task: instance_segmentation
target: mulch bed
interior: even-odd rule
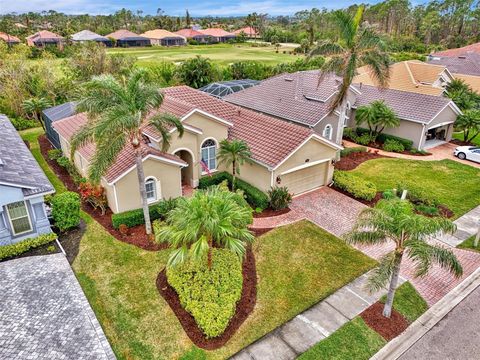
[[[165,269],[160,272],[157,278],[156,284],[159,292],[169,305],[177,317],[187,335],[195,345],[203,349],[210,350],[214,350],[220,348],[231,338],[253,310],[256,302],[256,289],[257,281],[255,259],[251,247],[249,246],[246,253],[246,257],[243,262],[243,285],[241,297],[237,304],[235,314],[230,321],[224,333],[216,338],[207,339],[191,315],[181,306],[179,298],[174,289],[168,284]]]
[[[353,152],[342,158],[334,165],[335,169],[340,170],[346,171],[354,169],[364,162],[369,160],[381,158],[388,158],[388,156],[381,155],[376,152]]]
[[[256,218],[273,217],[285,214],[291,211],[291,209],[287,207],[287,208],[279,210],[275,210],[271,209],[270,208],[266,209],[260,213],[256,213],[256,212],[253,213],[253,217]]]
[[[391,317],[389,318],[384,317],[382,313],[383,312],[384,304],[377,302],[372,305],[363,312],[360,315],[367,325],[379,334],[386,340],[389,341],[402,333],[409,325],[408,321],[398,312],[396,310],[392,309]]]
[[[267,233],[268,232],[274,229],[274,227],[270,227],[266,228],[249,228],[249,229],[253,234],[256,237],[260,236]]]
[[[470,142],[466,142],[462,140],[457,139],[453,139],[449,142],[455,144],[455,145],[464,146],[474,146],[474,144]]]
[[[145,250],[156,251],[166,248],[167,244],[157,244],[145,233],[145,229],[143,225],[139,225],[128,229],[128,231],[124,234],[123,234],[112,226],[111,217],[112,213],[109,208],[103,216],[100,211],[95,209],[89,204],[82,202],[82,210],[89,214],[91,216],[107,230],[110,234],[120,241],[137,246]],[[78,192],[78,188],[71,177],[68,173],[65,168],[61,167],[57,162],[48,158],[48,150],[54,149],[44,134],[38,137],[38,141],[42,155],[56,175],[64,184],[69,191]]]
[[[383,196],[382,192],[377,192],[376,195],[372,200],[368,200],[360,199],[354,197],[349,193],[339,188],[332,184],[331,188],[343,194],[344,195],[349,197],[370,207],[374,207],[377,203],[377,202],[381,200]]]

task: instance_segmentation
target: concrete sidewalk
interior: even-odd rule
[[[453,222],[457,225],[457,231],[452,235],[445,235],[436,238],[439,240],[450,246],[455,247],[473,235],[477,233],[479,225],[480,219],[480,206],[476,207]]]
[[[369,273],[366,273],[317,304],[297,316],[291,320],[247,347],[231,358],[238,360],[287,360],[294,359],[314,345],[327,337],[343,325],[352,319],[378,300],[387,292],[383,291],[372,294],[365,290],[365,286]],[[401,277],[400,284],[406,281]]]

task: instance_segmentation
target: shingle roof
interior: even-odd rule
[[[109,41],[109,39],[108,38],[95,33],[89,30],[83,30],[81,31],[76,33],[71,36],[72,40],[75,41]]]
[[[459,48],[451,49],[446,50],[434,53],[433,56],[459,56],[472,53],[480,54],[480,42],[478,42],[473,44]]]
[[[228,32],[223,29],[219,28],[209,28],[205,29],[199,30],[200,33],[214,37],[235,37],[236,35],[232,33]]]
[[[392,89],[383,89],[373,86],[367,85],[357,86],[361,93],[354,106],[357,107],[367,105],[376,100],[384,100],[386,104],[392,108],[400,119],[409,120],[424,123],[428,123],[443,109],[448,105],[453,103],[450,99],[440,96],[435,96],[416,93]]]
[[[192,29],[182,29],[175,32],[176,34],[184,37],[188,39],[190,39],[194,37],[209,37],[209,35],[204,34],[196,30]]]
[[[327,75],[319,85],[319,71],[302,71],[291,74],[282,74],[275,77],[264,80],[258,85],[236,93],[229,95],[224,98],[228,102],[281,118],[310,126],[315,125],[324,117],[330,113],[330,104],[338,90],[337,90],[341,80],[338,76],[331,74]]]
[[[63,104],[62,104],[43,110],[42,113],[49,118],[52,122],[60,120],[74,115],[75,114],[76,104],[75,102],[68,102]]]
[[[8,33],[0,32],[0,39],[10,43],[19,43],[20,41],[20,39],[12,35],[6,34]]]
[[[141,36],[152,39],[156,39],[175,38],[179,38],[184,39],[184,37],[178,34],[173,33],[169,31],[162,29],[155,29],[146,32],[140,35]]]
[[[446,66],[451,73],[455,74],[459,74],[480,76],[480,54],[471,53],[463,56],[454,56],[450,57],[446,56],[438,57],[433,55],[428,61],[429,64],[441,65]]]
[[[13,184],[22,187],[23,194],[26,196],[53,192],[54,189],[27,147],[7,117],[0,114],[0,132],[2,139],[0,142],[0,183],[4,183]]]

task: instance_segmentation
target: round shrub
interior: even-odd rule
[[[392,139],[387,139],[383,145],[383,149],[386,151],[393,152],[403,152],[405,149],[403,145],[403,144],[396,140]]]
[[[79,225],[80,219],[80,197],[77,193],[73,192],[65,192],[54,196],[51,201],[52,209],[52,216],[54,220],[55,224],[61,232],[63,232]]]
[[[193,316],[196,322],[207,338],[213,338],[222,334],[235,313],[236,305],[240,298],[243,284],[242,267],[239,259],[234,253],[223,249],[213,249],[212,269],[208,269],[206,260],[190,261],[177,266],[167,267],[166,273],[168,283],[174,288],[178,295],[182,306]]]

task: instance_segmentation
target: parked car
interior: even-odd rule
[[[454,155],[460,159],[465,160],[469,160],[480,163],[480,147],[472,146],[461,146],[454,149]]]

